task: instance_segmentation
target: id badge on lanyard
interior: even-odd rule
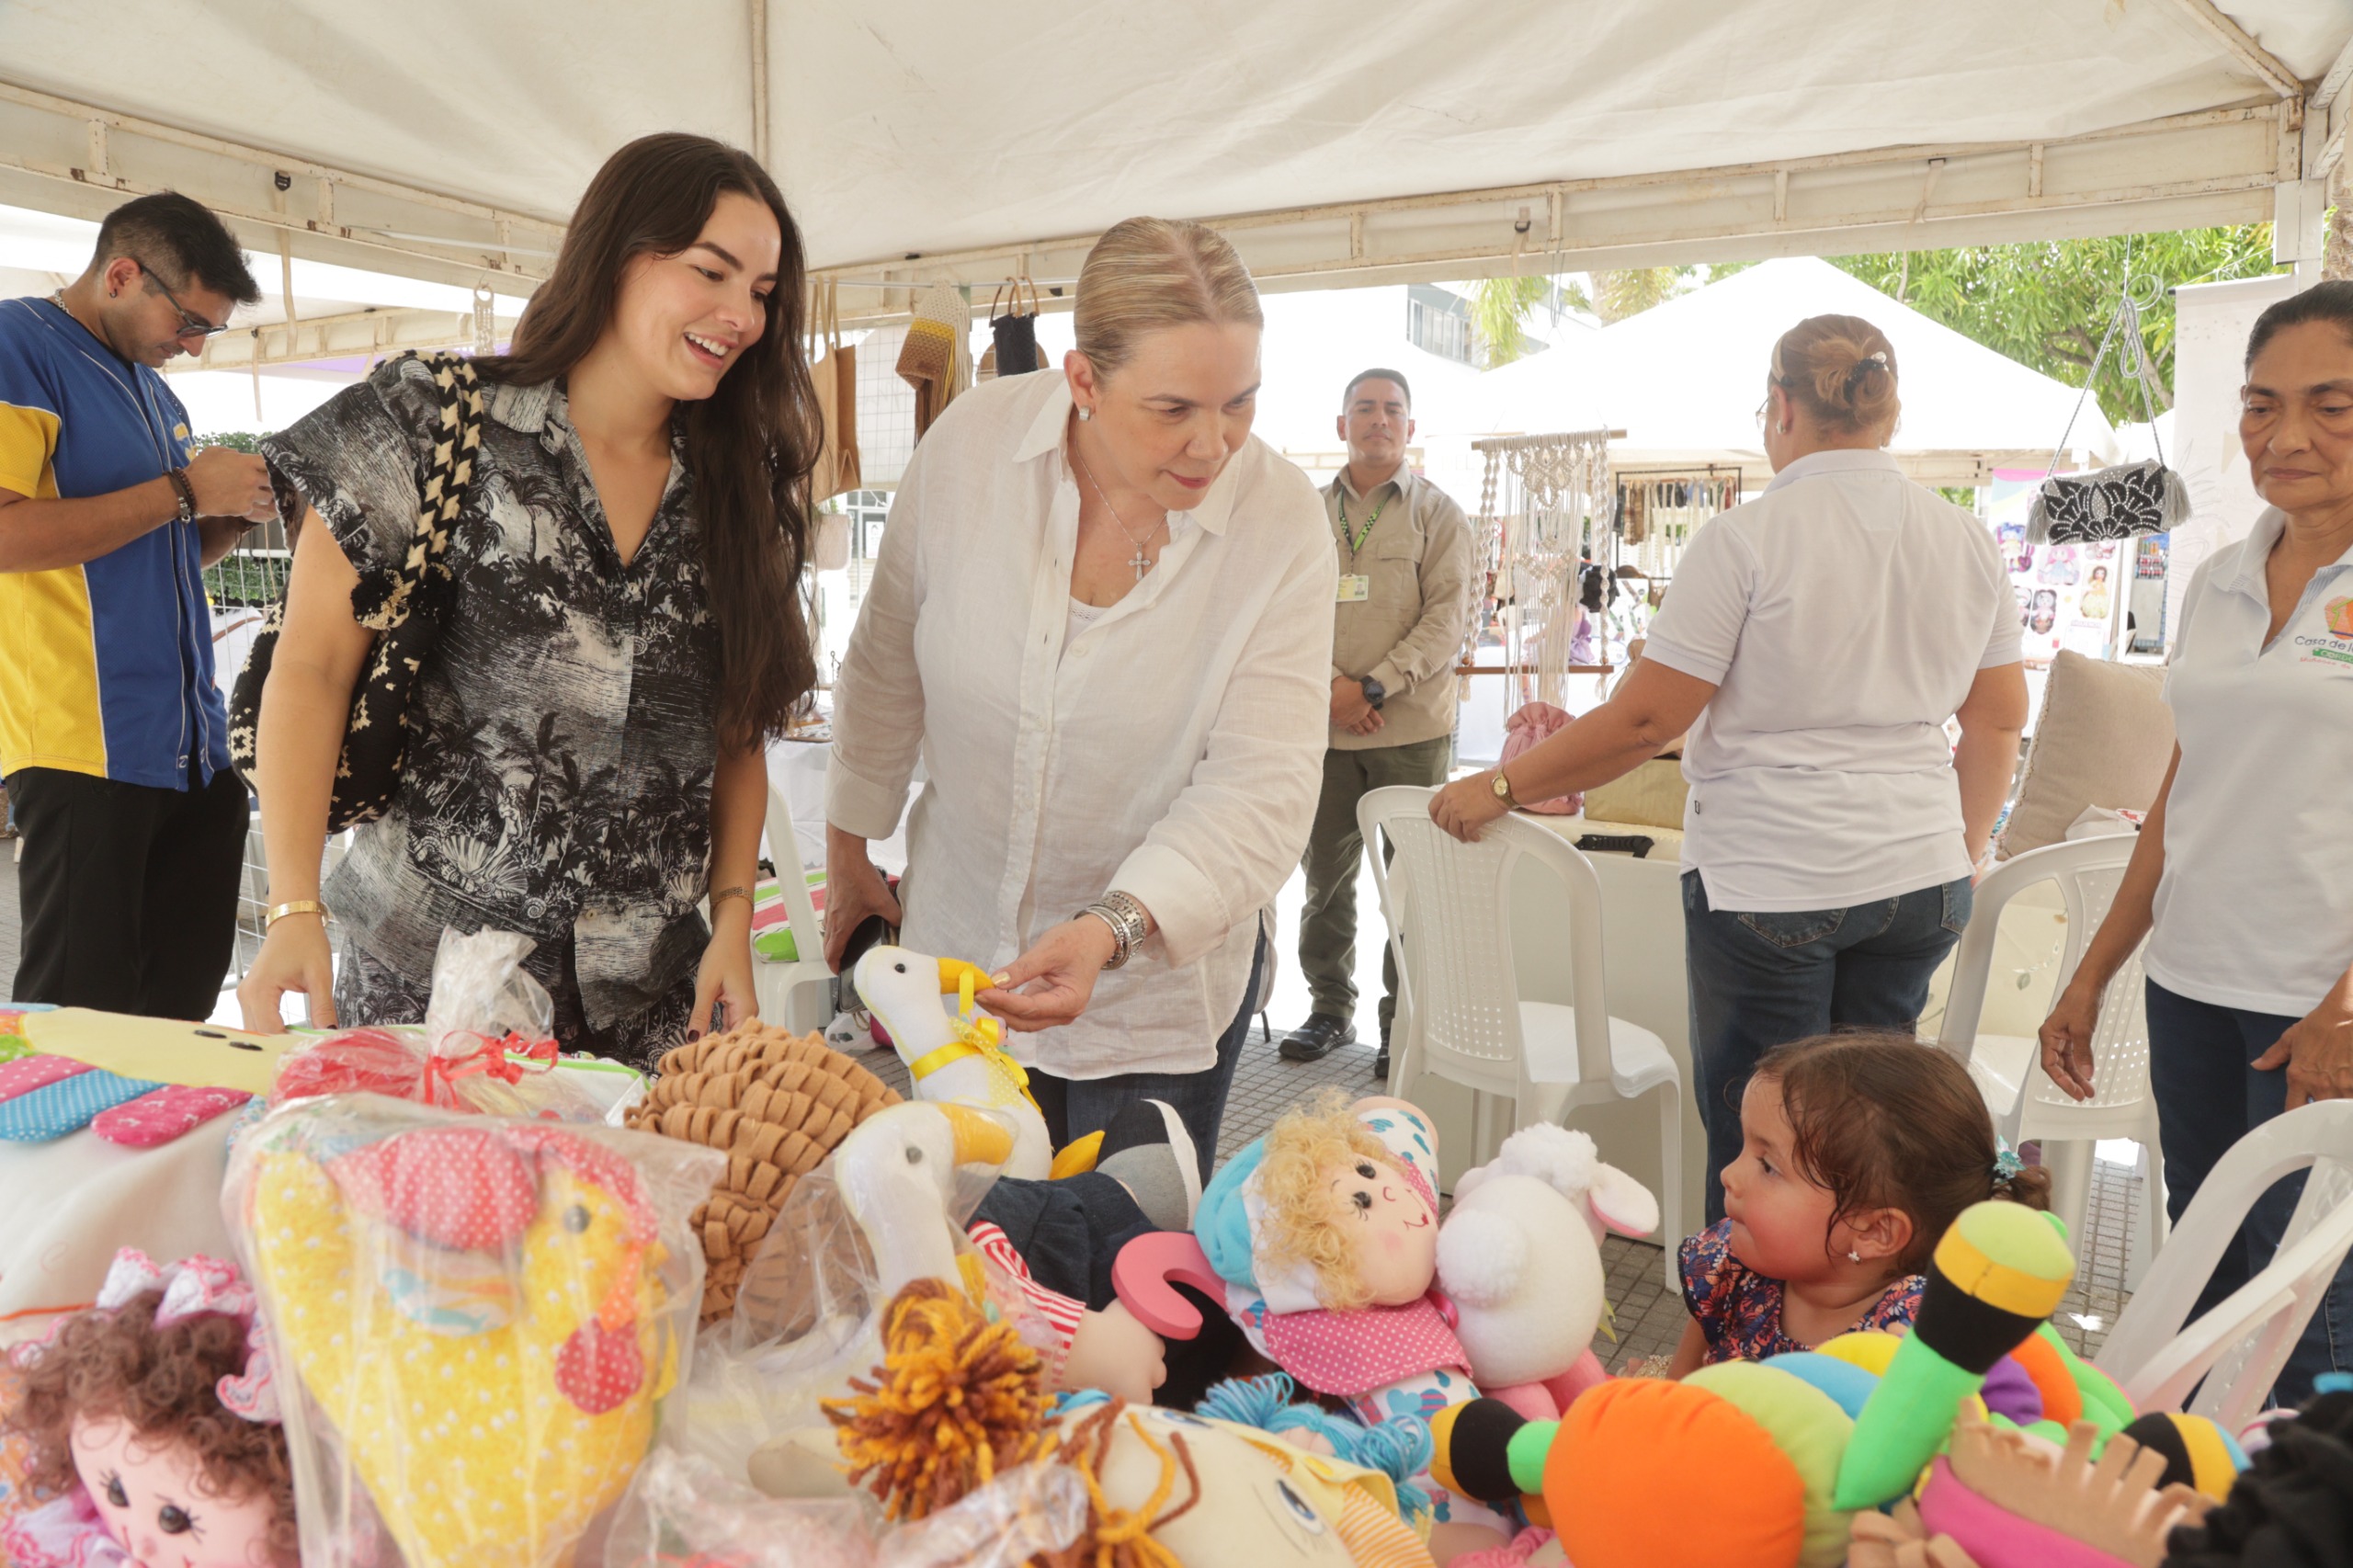
[[[1342,574],[1337,578],[1336,603],[1355,603],[1367,602],[1370,597],[1370,576],[1365,574]]]

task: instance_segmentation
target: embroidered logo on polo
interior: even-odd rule
[[[2353,667],[2353,595],[2330,600],[2324,608],[2325,636],[2302,635],[2294,639],[2296,646],[2304,651],[2298,662],[2308,664],[2321,663]]]

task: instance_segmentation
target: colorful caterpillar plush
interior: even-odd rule
[[[1921,1313],[1910,1335],[1848,1334],[1809,1353],[1707,1367],[1680,1381],[1615,1380],[1580,1397],[1559,1422],[1528,1421],[1495,1400],[1442,1410],[1432,1421],[1435,1479],[1461,1494],[1497,1505],[1519,1498],[1534,1520],[1550,1523],[1577,1568],[1642,1568],[1666,1562],[1733,1562],[1762,1568],[1832,1568],[1846,1558],[1852,1516],[1907,1494],[1964,1419],[2008,1429],[2022,1424],[1987,1410],[1987,1374],[2012,1357],[2018,1370],[1995,1399],[2032,1420],[2027,1430],[2068,1443],[2071,1425],[2092,1423],[2081,1444],[2090,1450],[2127,1426],[2131,1414],[2112,1383],[2072,1355],[2042,1322],[2072,1280],[2075,1262],[2055,1221],[2016,1205],[1991,1201],[1967,1210],[1936,1249]],[[2168,1457],[2162,1481],[2192,1481],[2211,1494],[2236,1452],[2219,1430],[2195,1417],[2145,1416],[2132,1436]],[[1629,1499],[1671,1499],[1703,1483],[1704,1509],[1629,1504]]]

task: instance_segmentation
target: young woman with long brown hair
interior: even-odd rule
[[[395,360],[264,445],[289,522],[299,524],[285,623],[262,703],[256,756],[274,919],[239,996],[249,1028],[276,1030],[284,993],[306,992],[317,1022],[419,1022],[443,929],[517,930],[537,944],[526,966],[552,994],[561,1043],[642,1062],[691,1032],[754,1012],[749,906],[767,787],[761,749],[813,679],[813,661],[794,594],[804,554],[806,479],[822,438],[800,338],[804,267],[799,231],[774,183],[749,155],[704,138],[665,133],[631,142],[608,160],[585,194],[551,276],[525,311],[509,354],[475,362],[488,388],[472,486],[453,533],[438,644],[417,672],[401,790],[382,819],[364,825],[323,896],[347,934],[340,974],[332,971],[320,890],[321,850],[347,713],[374,635],[354,618],[353,590],[395,568],[408,548],[437,426],[435,387],[421,363]]]

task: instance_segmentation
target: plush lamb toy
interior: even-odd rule
[[[1506,1137],[1495,1161],[1461,1176],[1438,1240],[1438,1284],[1460,1313],[1456,1328],[1478,1388],[1532,1420],[1556,1419],[1574,1397],[1607,1376],[1589,1346],[1607,1306],[1599,1242],[1607,1233],[1644,1236],[1659,1224],[1658,1205],[1647,1187],[1599,1159],[1590,1136],[1552,1124],[1537,1124]]]

